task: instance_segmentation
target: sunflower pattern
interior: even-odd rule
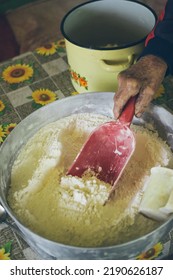
[[[9,258],[10,253],[6,253],[4,248],[1,248],[0,251],[0,260],[10,260],[10,256]]]
[[[2,125],[0,125],[0,143],[2,143],[6,137],[6,131],[5,133],[4,129]]]
[[[48,89],[40,88],[42,89],[38,89],[32,92],[32,96],[29,96],[28,99],[32,99],[32,106],[37,109],[38,108],[39,108],[50,103],[51,103],[57,99],[57,98],[56,94],[52,91]]]
[[[8,123],[10,124],[6,124],[4,127],[4,130],[7,136],[8,135],[9,135],[11,131],[15,128],[17,124],[15,123]]]
[[[2,144],[6,138],[15,127],[17,124],[15,123],[3,123],[5,124],[1,124],[0,127],[0,144]]]
[[[74,91],[70,93],[72,94],[70,95],[74,96],[79,94],[79,92],[75,91]]]
[[[163,84],[161,84],[159,88],[154,95],[154,99],[156,99],[160,97],[165,94],[165,89]]]
[[[88,82],[85,77],[81,77],[80,74],[77,73],[71,69],[70,72],[70,73],[72,80],[74,80],[79,86],[84,87],[87,91],[88,89]]]
[[[56,43],[48,43],[50,44],[45,44],[45,45],[36,49],[36,52],[40,55],[47,56],[52,55],[56,53],[56,49],[57,47]]]
[[[0,102],[0,115],[4,114],[5,109],[5,105],[3,101],[1,99]]]
[[[12,243],[11,241],[7,243],[1,247],[0,248],[0,260],[10,260],[11,259],[10,256]]]
[[[36,53],[42,56],[49,56],[54,55],[57,51],[60,52],[64,52],[65,50],[65,41],[66,40],[62,39],[56,42],[48,43],[43,46],[40,47],[36,49]]]
[[[33,76],[34,72],[33,68],[30,65],[26,64],[13,64],[15,65],[11,65],[4,69],[2,73],[2,77],[4,81],[10,84],[15,84],[22,83],[22,82],[30,80]]]
[[[158,242],[158,243],[153,246],[153,247],[146,251],[147,252],[142,253],[135,258],[138,260],[150,260],[158,258],[162,253],[163,249],[163,244],[160,242]]]
[[[169,82],[167,83],[165,78],[165,81],[161,85],[154,95],[153,104],[160,105],[164,105],[172,110],[173,110],[173,98],[172,91],[173,81],[170,77],[169,80]]]
[[[63,39],[59,40],[57,42],[57,47],[58,51],[65,51],[65,40]]]
[[[11,111],[11,109],[7,101],[5,99],[5,101],[0,99],[0,117],[4,115],[6,113]]]

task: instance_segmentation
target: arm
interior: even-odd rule
[[[118,118],[124,106],[130,97],[138,94],[137,100],[135,106],[135,115],[140,117],[152,99],[154,94],[158,89],[166,74],[173,73],[173,0],[168,0],[164,9],[162,12],[154,29],[149,35],[146,40],[146,44],[144,50],[141,55],[137,63],[133,65],[129,68],[121,72],[118,76],[118,88],[117,92],[114,97],[114,112],[115,118]]]
[[[168,0],[158,19],[158,20],[154,29],[148,36],[145,43],[145,47],[141,55],[141,57],[152,54],[161,58],[165,61],[168,67],[167,72],[167,74],[173,74],[173,0]]]

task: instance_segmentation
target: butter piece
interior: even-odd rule
[[[158,221],[163,221],[168,219],[171,214],[173,214],[173,169],[171,169],[164,167],[153,167],[151,170],[151,174],[147,181],[146,182],[144,190],[144,194],[142,198],[141,203],[139,207],[139,212],[143,214],[148,217]]]
[[[170,195],[167,203],[164,207],[160,208],[160,211],[164,213],[170,214],[173,213],[173,189]]]

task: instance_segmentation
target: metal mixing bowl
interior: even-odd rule
[[[105,247],[93,248],[84,248],[66,245],[51,241],[36,234],[22,224],[9,206],[7,200],[7,194],[10,183],[10,177],[12,165],[23,145],[42,127],[57,120],[75,113],[81,113],[81,112],[102,114],[113,118],[113,99],[114,93],[110,92],[97,92],[95,93],[87,93],[65,98],[54,102],[38,110],[31,114],[20,123],[16,127],[7,138],[3,144],[0,151],[0,202],[17,226],[20,233],[29,245],[41,255],[41,258],[48,259],[132,259],[139,254],[147,250],[160,241],[160,239],[170,231],[173,226],[173,218],[169,220],[150,233],[133,241],[118,245]],[[134,117],[133,123],[141,126],[151,125],[157,130],[159,135],[171,148],[173,151],[173,115],[165,109],[151,104],[148,108],[147,112],[139,119]]]

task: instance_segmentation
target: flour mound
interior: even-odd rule
[[[155,166],[170,166],[172,159],[172,153],[164,142],[159,138],[157,134],[141,127],[131,126],[134,132],[136,140],[136,146],[135,151],[117,185],[114,200],[104,206],[103,205],[109,194],[111,186],[99,180],[93,176],[80,178],[66,175],[68,169],[71,165],[90,133],[98,126],[111,119],[102,115],[84,113],[72,115],[45,126],[34,135],[23,148],[16,159],[12,168],[11,181],[11,186],[8,196],[9,203],[17,216],[25,225],[35,232],[49,239],[66,244],[81,246],[107,246],[122,243],[138,237],[150,231],[159,224],[146,218],[138,214],[138,210],[143,192],[143,187],[149,175],[151,168]]]

